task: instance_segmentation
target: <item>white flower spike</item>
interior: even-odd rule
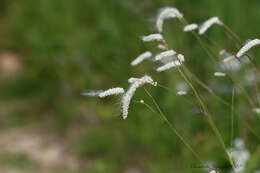
[[[158,61],[163,59],[164,58],[172,56],[176,54],[177,53],[173,50],[167,50],[169,51],[165,51],[160,53],[155,56],[155,60]]]
[[[160,8],[159,13],[157,17],[156,23],[156,27],[159,32],[162,32],[163,30],[163,24],[165,19],[173,18],[177,18],[181,19],[183,16],[184,15],[180,13],[179,10],[173,7],[166,7],[161,9]]]
[[[121,105],[122,112],[123,118],[124,119],[126,119],[128,115],[128,111],[131,100],[137,88],[138,88],[144,85],[145,84],[150,84],[154,86],[157,86],[157,83],[153,81],[153,80],[150,76],[146,75],[140,78],[131,78],[134,79],[139,79],[137,80],[131,84],[129,88],[126,93],[122,96]]]
[[[83,96],[86,96],[95,97],[99,95],[99,94],[103,92],[103,90],[95,90],[97,91],[93,90],[89,90],[91,91],[88,91],[80,94]]]
[[[239,50],[240,51],[236,54],[236,58],[237,56],[238,58],[242,56],[253,47],[259,45],[260,45],[260,40],[258,39],[254,39],[249,41]]]
[[[100,93],[99,94],[98,96],[101,98],[102,98],[112,95],[116,95],[123,94],[124,93],[124,89],[119,87],[115,88],[112,88],[107,90]]]
[[[142,40],[145,42],[159,41],[163,41],[164,40],[162,35],[158,33],[154,34],[152,34],[145,36],[142,37]]]
[[[174,67],[176,67],[181,66],[181,65],[180,61],[176,60],[171,62],[170,62],[162,66],[157,68],[156,71],[159,72],[165,71]]]
[[[152,55],[153,54],[149,51],[147,51],[145,52],[140,55],[134,60],[130,63],[132,64],[130,65],[135,66],[139,64],[146,59],[150,58]]]
[[[202,35],[213,25],[215,24],[222,25],[224,24],[219,20],[219,18],[217,17],[213,17],[207,20],[203,23],[202,24],[199,28],[199,34]]]
[[[198,24],[192,23],[194,24],[190,24],[185,26],[183,31],[186,32],[188,32],[198,29]]]

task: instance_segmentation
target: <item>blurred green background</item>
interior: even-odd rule
[[[260,0],[214,0],[84,0],[0,0],[0,140],[0,172],[10,173],[17,172],[81,173],[85,172],[102,173],[135,173],[206,172],[202,169],[192,168],[200,164],[184,145],[160,119],[141,104],[131,103],[129,116],[127,120],[123,120],[119,116],[119,98],[113,97],[103,99],[83,97],[79,94],[88,89],[105,89],[118,86],[128,87],[127,79],[132,76],[139,77],[147,73],[162,84],[174,89],[183,82],[176,70],[158,74],[154,71],[155,65],[150,61],[134,68],[130,66],[130,62],[139,54],[149,49],[156,52],[155,44],[144,44],[139,38],[143,35],[156,32],[154,22],[158,9],[165,6],[176,6],[190,22],[201,22],[210,17],[217,16],[245,41],[249,38],[259,37]],[[184,98],[162,89],[146,87],[157,100],[163,111],[178,130],[205,162],[213,162],[224,167],[228,165],[228,160],[219,142],[201,114],[197,113],[196,100],[190,97]],[[176,19],[168,20],[164,26],[164,35],[170,47],[186,56],[186,65],[205,82],[213,87],[221,97],[230,102],[231,98],[230,84],[224,79],[217,79],[212,75],[217,65],[212,63],[192,34],[182,32],[182,27]],[[235,100],[235,137],[243,138],[250,153],[250,158],[246,167],[246,172],[252,172],[260,168],[260,141],[245,126],[245,120],[260,134],[259,121],[247,111],[243,98]],[[229,146],[230,130],[230,110],[203,89],[199,88],[228,147]],[[214,26],[206,35],[218,43],[219,47],[213,47],[216,54],[221,49],[226,49],[233,53],[238,50],[219,26]],[[148,103],[152,103],[145,93],[143,89],[139,89],[135,96],[136,100],[143,99]],[[236,79],[240,80],[250,67],[245,67]],[[220,172],[229,172],[228,168],[222,168]],[[254,54],[259,55],[260,51],[254,48]],[[260,64],[259,59],[255,58],[255,63]],[[222,87],[227,88],[226,92],[220,89]],[[211,46],[204,37],[204,42]],[[246,89],[251,93],[250,87]]]

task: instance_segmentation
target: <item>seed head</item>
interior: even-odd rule
[[[157,17],[156,23],[156,27],[159,32],[162,32],[163,30],[163,24],[165,19],[173,18],[177,18],[181,19],[183,16],[184,15],[180,13],[179,10],[173,7],[167,7],[160,9]]]
[[[124,93],[124,89],[119,87],[115,88],[112,88],[107,90],[100,93],[99,94],[98,96],[101,98],[102,98],[112,95],[116,95],[123,94]]]
[[[165,71],[174,67],[176,67],[181,66],[181,65],[180,61],[176,60],[174,61],[172,61],[162,66],[157,68],[156,71],[159,72]]]
[[[260,40],[258,39],[255,39],[248,41],[239,51],[236,55],[236,57],[241,57],[242,56],[253,47],[259,45],[260,45]]]
[[[129,88],[126,93],[122,96],[121,103],[121,109],[123,117],[123,119],[126,119],[128,115],[128,111],[131,100],[137,88],[141,87],[145,84],[150,84],[154,86],[157,86],[157,82],[154,82],[152,78],[150,76],[146,75],[140,78],[131,78],[135,80],[131,84]]]
[[[150,58],[152,55],[153,54],[149,51],[147,51],[145,52],[140,55],[134,60],[130,63],[132,64],[130,65],[135,66],[139,64],[146,59]]]
[[[186,25],[184,28],[184,32],[187,32],[192,31],[198,29],[198,24],[193,23],[193,24]]]
[[[162,58],[170,57],[176,54],[177,53],[173,50],[167,50],[169,51],[165,51],[160,53],[155,56],[155,60],[158,61],[164,59]]]
[[[213,17],[207,20],[203,23],[202,24],[199,28],[199,34],[201,35],[205,33],[212,25],[216,24],[220,25],[224,25],[223,24],[219,19],[218,17]]]
[[[151,34],[146,36],[142,36],[142,40],[145,42],[158,41],[163,41],[164,40],[162,35],[158,33],[154,34]]]
[[[97,91],[94,90],[91,90],[81,93],[82,96],[88,96],[93,97],[100,96],[98,95],[104,91],[102,90],[95,90]]]

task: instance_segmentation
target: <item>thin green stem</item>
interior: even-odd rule
[[[178,70],[181,75],[188,84],[192,89],[203,110],[205,116],[207,121],[215,134],[217,137],[223,149],[227,155],[231,165],[234,172],[236,172],[235,170],[235,166],[233,161],[228,151],[221,135],[219,131],[214,123],[210,114],[206,106],[200,97],[198,93],[192,84],[187,78],[183,72],[182,72],[180,68],[178,68]]]
[[[232,82],[233,86],[237,86],[244,94],[244,95],[248,101],[251,107],[254,107],[254,103],[246,91],[243,87],[236,83],[235,82],[231,77],[232,76],[227,75],[227,76],[231,82]]]
[[[235,89],[233,86],[232,91],[232,99],[231,114],[231,130],[230,145],[232,149],[232,143],[234,135],[234,99],[235,93]]]
[[[253,135],[255,135],[260,141],[260,135],[258,135],[256,131],[250,126],[248,122],[245,121],[245,124],[246,126]]]
[[[203,82],[193,73],[183,64],[182,66],[184,70],[187,74],[191,76],[191,78],[193,78],[199,85],[205,89],[211,94],[221,101],[221,102],[227,106],[231,106],[230,103],[229,103],[216,94],[214,91]]]
[[[144,86],[144,89],[146,93],[152,100],[158,111],[160,115],[164,121],[168,126],[175,134],[184,144],[193,154],[201,163],[203,163],[198,154],[192,149],[191,145],[187,144],[189,143],[187,142],[186,141],[180,134],[177,130],[169,121],[160,108],[160,107],[157,103],[153,97]]]
[[[223,23],[222,25],[225,30],[234,38],[236,42],[240,45],[242,44],[242,42],[238,35],[234,32],[226,25]]]

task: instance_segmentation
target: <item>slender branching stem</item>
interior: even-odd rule
[[[144,89],[147,95],[151,98],[153,103],[158,111],[160,116],[167,125],[174,133],[184,144],[193,154],[200,162],[201,163],[203,163],[198,154],[194,151],[189,143],[185,140],[174,126],[169,121],[162,111],[160,107],[153,97],[145,87],[144,88]],[[150,109],[151,109],[151,106],[147,107]],[[146,103],[145,105],[147,105]]]
[[[203,110],[203,112],[205,116],[207,121],[215,134],[219,141],[223,149],[227,155],[233,171],[236,172],[235,166],[230,154],[229,153],[225,144],[223,138],[220,133],[215,124],[206,106],[200,97],[198,93],[195,88],[189,80],[181,70],[179,67],[178,70],[181,75],[188,84],[192,89]]]
[[[183,64],[182,66],[185,72],[192,78],[202,87],[207,90],[207,91],[218,99],[224,104],[227,106],[231,106],[230,103],[229,103],[216,94],[214,91],[203,82],[193,73]]]

